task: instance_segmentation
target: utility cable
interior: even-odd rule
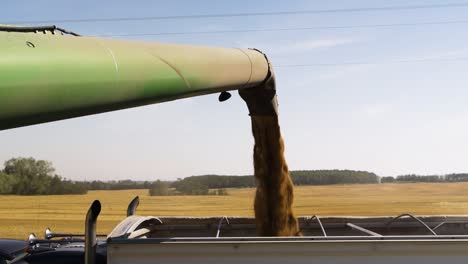
[[[450,62],[463,61],[468,61],[468,57],[459,57],[457,58],[437,58],[415,59],[409,59],[389,61],[375,62],[352,62],[330,63],[317,63],[295,64],[284,64],[274,65],[274,68],[288,68],[311,67],[331,67],[336,66],[359,65],[371,65],[394,64],[418,63]]]
[[[271,16],[290,15],[326,14],[343,13],[373,12],[382,11],[392,11],[415,10],[429,9],[452,8],[458,7],[459,8],[468,7],[468,2],[461,2],[457,3],[434,4],[416,5],[403,5],[395,6],[373,7],[344,8],[334,9],[299,10],[291,11],[258,12],[223,13],[204,14],[184,15],[160,16],[134,17],[95,18],[84,18],[62,19],[38,20],[29,20],[7,21],[6,24],[46,24],[69,23],[87,23],[127,21],[140,21],[163,20],[192,19],[220,18],[237,17]]]
[[[209,34],[241,33],[262,32],[271,32],[294,31],[324,30],[347,29],[355,29],[378,28],[406,27],[412,26],[435,25],[460,24],[468,23],[468,20],[454,20],[452,21],[444,21],[424,22],[402,23],[378,24],[357,25],[343,26],[327,26],[305,27],[274,28],[252,29],[225,30],[203,31],[162,32],[146,33],[134,33],[112,34],[98,34],[93,36],[100,37],[121,37],[144,36],[152,36],[175,35],[186,35]]]

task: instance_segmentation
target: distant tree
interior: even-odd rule
[[[56,175],[52,177],[52,178],[49,185],[49,193],[52,194],[63,194],[64,192],[64,188],[61,177],[57,175]]]
[[[196,182],[200,184],[208,187],[210,189],[227,188],[231,187],[234,188],[255,187],[255,180],[253,176],[239,176],[217,175],[202,175],[200,176],[192,176],[181,179],[179,178],[176,182],[172,183],[172,187],[177,189],[179,185],[183,185]]]
[[[0,177],[1,193],[8,193],[22,195],[34,195],[57,194],[83,194],[88,192],[85,185],[64,180],[58,175],[54,174],[55,170],[51,162],[40,160],[36,160],[33,158],[12,158],[4,163],[3,176]]]
[[[47,194],[49,185],[55,170],[50,162],[42,160],[36,160],[32,158],[13,158],[5,162],[4,167],[4,173],[15,176],[17,181],[12,191],[16,194],[28,195],[35,194]]]
[[[13,193],[13,189],[16,183],[17,179],[12,175],[7,174],[5,173],[1,173],[0,171],[0,194],[9,194]]]
[[[364,171],[340,170],[305,170],[303,171],[291,171],[291,176],[295,185],[323,185],[338,184],[379,183],[379,178],[375,173]],[[201,185],[206,186],[210,189],[229,188],[236,188],[255,187],[255,179],[252,175],[246,176],[210,175],[203,175],[199,176],[191,176],[183,179],[179,179],[171,184],[171,187],[175,188],[178,190],[186,190],[192,186]]]
[[[427,176],[411,174],[409,175],[403,175],[397,176],[396,181],[399,182],[441,182],[445,181],[445,176],[433,175],[425,175]]]
[[[388,177],[382,177],[381,179],[381,183],[391,183],[395,182],[395,178],[391,176],[386,176]]]
[[[163,181],[158,180],[152,183],[150,188],[149,191],[150,196],[165,196],[169,195],[169,185],[167,182],[163,182]]]
[[[153,184],[148,181],[136,181],[130,180],[126,179],[128,180],[121,180],[117,181],[113,180],[109,181],[101,181],[81,182],[86,185],[89,190],[115,190],[136,189],[151,189],[151,184]]]
[[[31,157],[29,158],[13,158],[9,160],[4,163],[4,168],[3,172],[12,175],[47,175],[51,176],[55,172],[55,168],[53,167],[51,162],[43,160],[36,160]]]
[[[182,180],[175,186],[176,190],[179,194],[190,195],[205,195],[209,194],[209,190],[208,186],[194,180]]]
[[[144,181],[142,185],[144,189],[148,189],[151,188],[152,183],[148,181]],[[168,185],[169,187],[169,184]]]
[[[226,189],[224,188],[219,189],[217,191],[217,195],[222,195],[220,196],[228,195],[228,193]]]
[[[464,182],[468,181],[468,173],[456,173],[452,174],[449,174],[445,176],[446,181],[451,182]]]
[[[308,170],[306,171],[291,171],[291,177],[295,185],[320,185],[341,184],[374,183],[379,183],[379,177],[375,173],[364,171],[342,170]]]

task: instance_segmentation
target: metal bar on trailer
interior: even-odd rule
[[[428,225],[418,218],[408,213],[404,213],[391,220],[386,224],[387,228],[389,228],[392,223],[396,220],[405,216],[407,216],[413,219],[418,222],[428,230],[433,234],[431,235],[437,236],[437,233],[432,229],[428,226]]]
[[[379,236],[381,237],[382,235],[372,231],[356,225],[351,223],[348,223],[345,225],[355,230],[357,230],[364,233],[369,235],[372,236]]]
[[[216,238],[219,238],[220,233],[222,225],[225,219],[228,225],[230,224],[228,218],[225,216],[223,216],[220,220],[218,224],[217,232],[216,234]]]
[[[463,224],[468,225],[468,222],[463,222],[457,221],[459,222],[455,221],[452,221],[448,222],[442,222],[433,228],[431,229],[435,231],[437,229],[446,224]]]
[[[468,235],[442,235],[436,236],[430,235],[408,236],[403,236],[329,236],[328,237],[318,236],[290,237],[222,237],[218,238],[208,237],[187,237],[165,238],[126,239],[116,238],[107,241],[110,244],[142,244],[175,243],[228,243],[232,242],[241,243],[278,243],[290,241],[299,242],[318,242],[325,241],[323,242],[336,241],[347,241],[351,242],[356,241],[413,241],[425,242],[436,241],[463,241],[468,242]]]
[[[327,235],[323,225],[320,219],[317,215],[313,215],[312,217],[308,219],[308,224],[315,219],[318,223],[321,229],[322,233],[324,237],[327,237]]]

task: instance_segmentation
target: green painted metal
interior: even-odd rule
[[[255,50],[138,42],[82,37],[66,36],[49,32],[32,33],[0,31],[0,130],[133,107],[217,92],[255,87],[262,83],[267,77],[270,70],[268,62],[263,54]]]

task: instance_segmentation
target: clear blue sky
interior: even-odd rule
[[[468,23],[380,28],[185,35],[125,37],[140,40],[234,47],[255,47],[267,53],[276,67],[282,130],[285,138],[287,159],[291,169],[355,169],[372,171],[382,176],[410,173],[437,174],[468,171],[468,73]],[[93,180],[129,179],[140,180],[170,179],[208,173],[229,174],[250,174],[252,170],[252,140],[246,106],[234,92],[233,98],[224,104],[217,103],[217,95],[192,98],[168,103],[27,127],[0,132],[0,161],[19,156],[29,156],[52,161],[60,175],[77,180]],[[279,1],[60,1],[17,1],[3,2],[0,14],[1,22],[85,18],[130,17],[249,12],[284,11],[427,4],[441,4],[445,1],[385,1],[381,0]],[[90,23],[62,23],[58,25],[84,35],[222,30],[408,23],[468,20],[468,7],[337,13],[288,16],[274,16]],[[380,62],[376,64],[353,64],[286,68],[278,66],[292,64],[339,64],[352,62]],[[391,63],[387,62],[428,58],[425,63]],[[458,61],[438,61],[438,59],[466,58]],[[454,0],[450,3],[468,3]]]

